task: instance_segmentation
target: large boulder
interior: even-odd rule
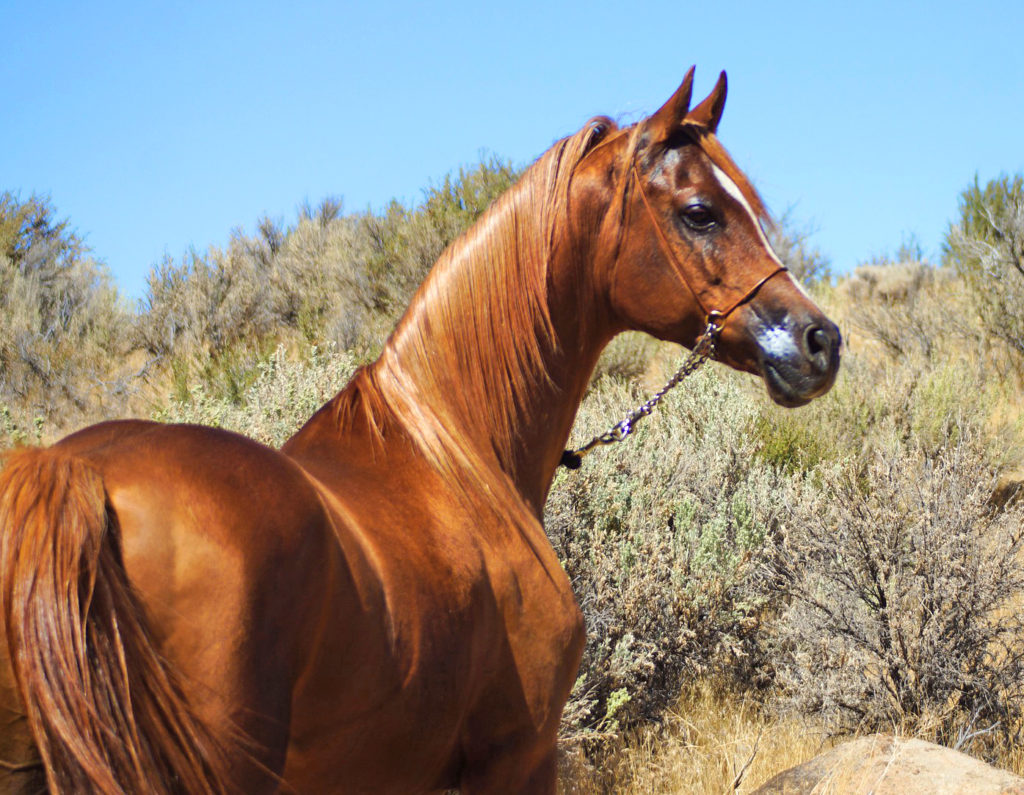
[[[875,795],[952,795],[956,793],[975,795],[1024,795],[1024,779],[959,752],[918,739],[899,738],[888,735],[873,735],[844,743],[809,761],[778,774],[755,791],[755,795],[790,795],[815,794],[857,795],[871,793]]]

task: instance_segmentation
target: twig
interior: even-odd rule
[[[759,732],[753,748],[745,763],[735,777],[732,783],[731,789],[734,793],[739,787],[745,774],[755,758],[763,732],[763,728]]]
[[[987,728],[977,730],[958,738],[953,750],[959,751],[966,746],[969,742],[975,738],[992,732],[998,728],[1002,723],[998,721]]]

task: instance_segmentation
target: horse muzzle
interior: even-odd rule
[[[774,323],[759,324],[753,335],[758,348],[757,364],[770,396],[776,403],[785,407],[801,406],[828,391],[835,381],[839,366],[841,346],[841,335],[835,324],[823,317],[798,319],[787,313],[782,319]]]

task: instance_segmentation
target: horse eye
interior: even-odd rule
[[[711,209],[705,204],[699,202],[695,202],[682,209],[681,214],[682,219],[692,230],[700,232],[705,232],[709,231],[717,225],[717,221]]]

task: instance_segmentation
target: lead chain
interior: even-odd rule
[[[628,413],[625,418],[601,435],[596,436],[580,448],[564,451],[560,463],[570,469],[578,469],[582,462],[582,458],[596,447],[620,442],[634,432],[637,421],[651,414],[667,393],[695,371],[714,354],[717,336],[721,329],[712,318],[702,335],[698,338],[690,354],[677,371],[660,390],[642,404]]]

